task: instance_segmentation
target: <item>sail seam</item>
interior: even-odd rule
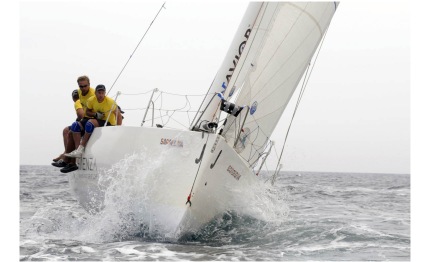
[[[306,9],[307,5],[306,3],[306,7],[304,9],[290,2],[287,2],[287,4],[288,4],[295,7],[296,8],[301,10],[303,15],[303,13],[305,14],[312,20],[313,20],[317,27],[318,27],[320,34],[321,35],[323,35],[323,31],[320,26],[319,22],[316,20],[314,16],[312,16]]]
[[[266,70],[265,70],[267,66],[273,58],[277,52],[289,35],[289,33],[292,31],[290,30],[278,46],[275,51],[271,57],[267,62],[263,69],[258,76],[254,82],[254,83],[246,94],[249,94],[253,86],[259,80],[261,76]],[[294,51],[278,69],[274,73],[271,78],[272,78],[277,75],[277,74],[285,64],[287,64],[295,53],[299,50],[299,47],[311,36],[314,31],[313,29],[303,40],[297,47]],[[297,19],[296,20],[291,27],[292,29],[302,15],[304,13],[303,12],[297,17]],[[260,93],[262,89],[252,96],[255,97]],[[320,32],[321,38],[322,36],[320,28],[319,29]],[[279,86],[273,91],[277,90],[280,86]],[[302,10],[304,9],[300,8],[298,9]],[[269,83],[267,83],[263,86],[265,86]],[[318,26],[319,27],[319,25],[317,22]],[[281,84],[282,85],[285,81]],[[326,9],[327,11],[327,6]]]
[[[271,79],[275,77],[279,72],[290,60],[293,56],[299,49],[302,44],[311,36],[314,31],[313,29],[303,40],[279,68],[275,71],[271,77]],[[277,52],[289,35],[291,31],[291,29],[286,35],[282,41],[278,46],[271,57],[263,68],[261,72],[255,80],[253,85],[256,85],[255,84],[266,71],[267,66],[275,56]],[[288,78],[284,81],[277,87],[272,91],[272,93],[274,92],[282,86],[289,78]],[[302,15],[303,13],[299,15],[294,23],[291,27],[292,29],[294,26]],[[255,97],[264,89],[262,87],[257,93],[252,96]],[[267,98],[270,94],[269,95],[261,99],[261,101]],[[263,87],[267,86],[270,82],[267,82]],[[249,90],[252,90],[252,85],[251,87]],[[297,69],[301,68],[302,67],[297,67]],[[292,74],[288,77],[290,77],[294,74]]]

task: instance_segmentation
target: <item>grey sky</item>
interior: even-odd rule
[[[390,1],[390,8],[383,2],[364,2],[342,1],[333,19],[311,78],[293,124],[283,161],[285,170],[355,172],[410,173],[410,48],[408,2]],[[74,1],[42,2],[32,1],[20,3],[19,29],[20,45],[20,164],[50,165],[51,159],[62,151],[61,131],[64,126],[69,125],[75,119],[70,93],[77,88],[76,78],[84,73],[90,77],[92,86],[102,83],[109,88],[163,2],[97,1]],[[119,90],[125,93],[145,92],[155,87],[167,92],[194,94],[205,93],[217,71],[247,6],[247,2],[183,2],[168,2],[112,91],[111,95]],[[280,152],[287,126],[285,118],[272,137],[276,142],[277,152]],[[135,116],[133,112],[127,112],[124,125],[139,125],[143,112]],[[147,100],[143,100],[142,107],[146,106]],[[120,102],[121,107],[128,107]]]

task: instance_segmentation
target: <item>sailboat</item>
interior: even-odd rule
[[[127,180],[130,185],[141,184],[144,193],[134,194],[130,200],[142,204],[140,211],[147,215],[147,223],[167,228],[180,235],[186,232],[195,232],[218,215],[230,209],[240,212],[247,212],[247,193],[264,182],[258,175],[260,163],[270,148],[270,137],[296,89],[327,30],[338,5],[334,2],[251,2],[247,9],[224,60],[211,85],[189,129],[173,129],[148,126],[116,126],[95,128],[82,157],[76,159],[79,169],[68,174],[71,189],[81,206],[90,213],[95,214],[106,208],[106,199],[110,197],[115,179]],[[221,114],[227,115],[221,122]],[[128,170],[121,170],[126,165]]]

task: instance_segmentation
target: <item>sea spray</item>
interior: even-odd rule
[[[175,241],[179,237],[177,229],[180,225],[181,219],[186,209],[184,193],[179,205],[162,205],[178,195],[170,192],[181,179],[176,177],[181,174],[173,175],[165,172],[165,163],[175,164],[176,155],[182,151],[172,147],[163,151],[161,155],[152,155],[144,149],[129,155],[107,170],[102,170],[100,177],[99,184],[105,188],[104,209],[92,218],[92,223],[96,223],[94,235],[100,236],[99,241],[124,240],[137,238]],[[228,223],[228,214],[251,221],[262,221],[270,224],[286,222],[289,210],[286,201],[288,192],[279,189],[261,179],[260,183],[245,188],[239,193],[242,197],[230,202],[225,213],[215,218],[216,224],[220,225],[217,230],[223,227],[224,222]]]
[[[60,237],[94,243],[133,240],[139,240],[176,241],[179,236],[177,229],[187,208],[185,201],[191,183],[183,182],[183,171],[171,171],[167,165],[180,165],[181,158],[177,155],[185,156],[190,153],[182,149],[167,146],[160,154],[151,154],[147,149],[143,148],[138,152],[134,152],[119,160],[108,169],[99,169],[99,175],[98,186],[103,195],[101,202],[95,198],[89,213],[65,214],[61,217],[58,213],[55,219],[50,219],[55,212],[47,210],[43,213],[43,217],[48,218],[39,229],[50,234],[56,234]],[[227,239],[246,238],[269,224],[281,223],[287,219],[288,209],[285,190],[279,190],[263,180],[256,185],[243,188],[239,193],[241,197],[237,199],[230,201],[225,212],[216,217],[207,225],[203,227],[203,239],[218,238]],[[237,223],[243,225],[233,231],[228,229]],[[174,199],[177,204],[171,204]],[[180,189],[184,193],[177,193]]]
[[[165,172],[164,167],[168,159],[170,164],[174,164],[175,155],[179,152],[169,148],[160,155],[154,156],[143,150],[141,152],[132,154],[123,159],[109,169],[102,172],[99,180],[100,185],[106,186],[103,210],[90,219],[91,223],[96,224],[92,229],[91,239],[104,242],[115,240],[144,239],[176,241],[178,237],[184,233],[177,230],[180,225],[181,219],[186,210],[185,201],[180,202],[180,206],[169,205],[163,206],[162,204],[177,195],[168,191],[171,187],[169,183],[178,183],[177,178],[178,174],[169,174]],[[213,219],[210,223],[204,226],[192,239],[200,241],[208,240],[213,243],[226,243],[232,240],[250,238],[260,230],[270,228],[287,220],[289,210],[287,203],[288,196],[286,190],[280,189],[261,179],[260,183],[244,188],[238,193],[242,196],[231,201],[227,207],[226,211]],[[182,237],[180,241],[188,238]],[[187,194],[183,194],[183,200]],[[233,227],[233,232],[229,229]]]
[[[260,240],[256,236],[273,233],[273,229],[282,224],[285,224],[288,220],[289,209],[287,202],[289,195],[285,188],[280,188],[264,182],[263,178],[260,182],[241,189],[240,194],[242,196],[231,201],[227,207],[229,209],[215,217],[212,221],[204,226],[197,232],[182,235],[179,241],[184,242],[195,241],[211,245],[222,245],[234,243],[249,243]]]
[[[103,209],[92,218],[92,221],[95,225],[96,235],[100,237],[99,241],[124,240],[136,238],[153,238],[162,239],[173,232],[175,228],[171,228],[168,224],[162,223],[166,221],[162,216],[166,214],[161,211],[159,207],[160,199],[159,195],[160,185],[163,179],[168,183],[168,176],[163,174],[163,166],[164,160],[170,154],[168,149],[160,155],[152,155],[143,149],[140,151],[129,155],[115,164],[109,169],[100,171],[99,185],[104,188],[104,196]]]

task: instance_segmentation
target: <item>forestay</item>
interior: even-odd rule
[[[328,27],[336,8],[337,2],[313,2],[309,3],[301,2],[270,2],[264,3],[260,11],[238,65],[249,70],[234,71],[229,88],[235,85],[242,86],[239,94],[234,104],[245,107],[238,117],[228,116],[225,126],[222,132],[228,142],[252,167],[264,151],[267,142],[292,96]],[[227,88],[226,93],[231,92]]]

